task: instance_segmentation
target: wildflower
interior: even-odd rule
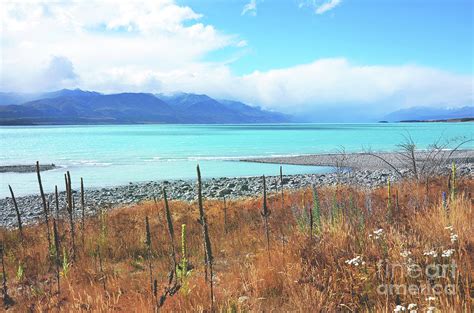
[[[434,313],[436,309],[437,308],[433,306],[429,306],[427,309],[426,313]]]
[[[431,251],[424,252],[423,255],[428,256],[432,256],[434,258],[438,256],[438,254],[435,250],[431,250]]]
[[[454,254],[455,250],[453,249],[447,249],[449,250],[444,250],[442,254],[442,257],[448,258],[452,256]]]
[[[357,266],[362,265],[366,264],[365,263],[362,259],[362,257],[360,256],[356,256],[355,258],[348,260],[345,261],[346,264],[351,265]]]
[[[427,297],[425,300],[431,302],[431,301],[435,301],[436,299],[436,297],[432,296]]]
[[[409,304],[408,307],[409,313],[417,313],[417,304],[413,303]]]
[[[405,307],[401,305],[397,305],[394,310],[394,312],[401,312],[406,310],[406,309]]]
[[[407,250],[405,250],[401,252],[400,255],[405,258],[407,258],[410,254],[411,256],[411,252]]]
[[[451,243],[455,243],[458,239],[458,235],[453,233],[451,233],[450,236]]]
[[[445,229],[449,230],[451,233],[453,230],[453,226],[450,225],[450,226],[445,227]]]
[[[378,229],[372,232],[372,234],[369,234],[369,238],[370,238],[374,237],[372,238],[379,239],[381,236],[382,238],[383,233],[383,229],[379,228],[381,229]]]

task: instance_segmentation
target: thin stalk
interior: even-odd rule
[[[211,313],[214,309],[214,301],[213,278],[213,258],[211,244],[209,236],[207,220],[205,214],[203,206],[201,173],[200,170],[199,165],[197,166],[198,186],[198,200],[200,216],[200,223],[202,227],[205,250],[205,256],[206,256],[205,260],[206,268],[209,267],[209,273],[210,277],[209,281],[210,287]]]
[[[50,251],[51,247],[51,236],[50,232],[49,221],[47,203],[42,184],[42,180],[41,179],[39,162],[37,160],[36,165],[36,169],[37,177],[39,185],[42,202],[43,206],[43,210],[47,232],[48,248]]]
[[[150,289],[153,294],[153,275],[152,271],[151,254],[151,235],[148,216],[146,216],[145,218],[146,236],[146,240],[147,254],[149,273],[150,285]]]
[[[22,223],[20,211],[19,211],[15,196],[11,186],[9,185],[8,185],[11,195],[15,210],[17,217],[19,233],[20,233],[20,240],[23,241],[24,237],[23,232]]]
[[[167,223],[169,239],[170,239],[171,251],[172,264],[173,268],[173,274],[175,278],[176,276],[176,270],[177,264],[175,246],[174,230],[172,220],[171,214],[167,197],[166,190],[167,189],[163,188],[163,196],[164,202],[165,212]]]
[[[60,294],[60,267],[61,263],[60,254],[60,241],[57,226],[56,219],[53,218],[53,233],[54,237],[55,253],[56,273],[57,285],[58,294]]]
[[[81,209],[82,213],[81,220],[81,226],[82,244],[84,248],[85,236],[85,197],[84,188],[83,179],[81,176],[80,180],[80,184],[81,200]]]
[[[270,215],[270,210],[268,209],[267,202],[266,182],[265,175],[262,176],[263,184],[263,207],[261,213],[262,219],[263,217],[265,231],[267,247],[268,255],[269,261],[270,259],[270,246],[269,233],[268,218]]]

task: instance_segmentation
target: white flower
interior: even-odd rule
[[[449,230],[451,233],[453,230],[453,226],[450,225],[450,226],[445,227],[445,229]]]
[[[401,305],[397,305],[394,310],[394,312],[398,312],[405,311],[406,309],[405,307]]]
[[[407,258],[410,254],[411,256],[411,252],[407,250],[405,250],[401,252],[400,255],[405,258]]]
[[[437,252],[435,250],[431,250],[431,251],[424,252],[423,255],[428,256],[432,256],[434,258],[438,256]]]
[[[448,258],[452,256],[454,254],[455,250],[453,249],[447,249],[449,250],[444,250],[442,254],[442,257]]]
[[[348,260],[345,261],[346,264],[351,265],[357,266],[362,265],[366,264],[365,263],[362,259],[362,257],[360,256],[356,256],[355,258]]]
[[[430,296],[425,299],[425,300],[430,302],[431,301],[435,301],[436,299],[436,297]]]
[[[427,309],[426,313],[434,313],[436,309],[436,307],[431,306],[430,305]]]
[[[450,234],[450,239],[452,243],[455,243],[458,239],[458,235],[453,233]]]
[[[379,228],[381,229],[378,229],[372,232],[372,234],[369,234],[369,238],[375,237],[373,238],[378,239],[383,235],[383,229]]]
[[[408,309],[411,310],[416,309],[417,308],[417,304],[413,303],[412,303],[408,305]]]

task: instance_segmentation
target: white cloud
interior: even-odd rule
[[[64,56],[74,64],[75,70],[84,82],[92,84],[107,72],[133,69],[139,72],[151,70],[156,71],[168,71],[186,66],[200,60],[210,52],[226,47],[238,49],[246,42],[234,35],[223,34],[210,25],[200,23],[201,14],[196,13],[189,7],[177,5],[172,0],[152,0],[130,1],[91,0],[78,2],[64,1],[53,2],[39,1],[20,1],[3,3],[0,12],[2,35],[1,49],[2,53],[1,71],[2,75],[2,89],[41,89],[43,84],[25,83],[24,77],[38,77],[38,68],[44,68],[53,56]]]
[[[241,13],[241,15],[245,15],[248,14],[252,16],[256,16],[257,14],[257,1],[255,0],[251,0],[246,4],[245,4]]]
[[[185,6],[180,6],[169,0],[153,0],[137,2],[121,1],[90,1],[85,2],[35,3],[7,2],[0,14],[2,31],[1,53],[1,76],[0,89],[16,91],[40,91],[64,88],[79,88],[109,93],[126,91],[163,92],[179,91],[205,93],[215,97],[234,99],[289,113],[313,112],[318,110],[345,107],[382,113],[416,105],[456,107],[473,103],[473,75],[460,75],[428,67],[413,65],[386,66],[353,64],[344,58],[329,58],[285,68],[253,72],[246,75],[234,75],[227,62],[203,62],[204,57],[209,53],[222,48],[233,49],[247,49],[247,42],[235,35],[223,34],[212,26],[200,23],[200,14]]]
[[[331,0],[319,5],[317,5],[315,10],[316,14],[322,14],[333,9],[341,3],[341,0]]]

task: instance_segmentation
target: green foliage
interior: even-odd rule
[[[313,222],[316,227],[316,231],[320,231],[321,229],[321,213],[319,197],[318,192],[316,188],[316,186],[314,186],[313,189]]]
[[[451,201],[454,201],[456,196],[456,166],[454,162],[452,162],[452,168],[450,190]]]
[[[21,262],[19,262],[18,269],[17,268],[16,278],[18,282],[21,282],[23,280],[24,276],[24,267]]]
[[[63,254],[62,269],[60,275],[66,278],[69,272],[70,268],[70,264],[68,260],[68,257],[67,252],[65,248],[63,248]]]
[[[181,287],[180,289],[183,294],[187,295],[190,291],[188,280],[190,276],[192,271],[188,269],[189,265],[188,266],[187,252],[186,229],[186,224],[182,224],[181,239],[181,260],[177,266],[176,271],[177,277],[181,282]]]

